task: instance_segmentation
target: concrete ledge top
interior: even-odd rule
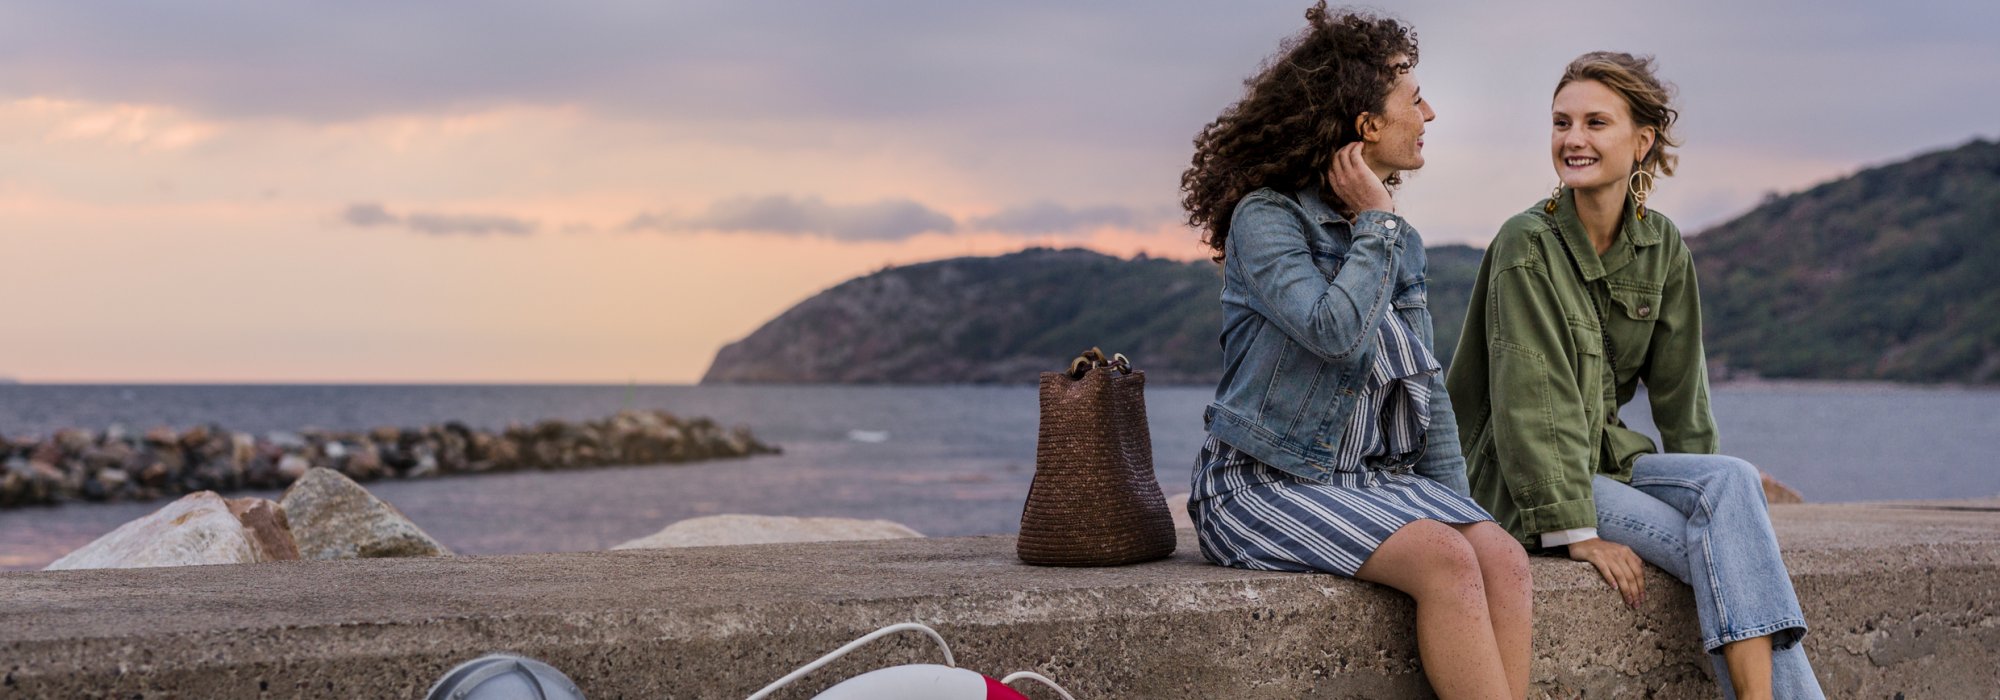
[[[1021,565],[1007,536],[522,555],[0,574],[0,693],[151,692],[161,696],[416,696],[451,665],[489,651],[512,650],[543,658],[570,673],[590,696],[739,697],[855,636],[893,622],[918,620],[940,628],[967,666],[995,675],[1032,666],[1096,697],[1118,697],[1148,685],[1162,668],[1179,675],[1159,689],[1171,697],[1216,681],[1229,685],[1255,680],[1229,668],[1225,658],[1268,648],[1238,627],[1267,629],[1277,639],[1313,639],[1319,625],[1336,624],[1356,639],[1314,650],[1319,665],[1339,657],[1339,671],[1303,676],[1284,671],[1299,662],[1280,651],[1253,665],[1281,675],[1253,697],[1421,692],[1411,659],[1407,599],[1381,588],[1334,577],[1240,571],[1207,565],[1185,531],[1177,554],[1165,561],[1116,568],[1056,569]],[[2000,627],[1991,615],[2000,591],[2000,498],[1985,501],[1773,506],[1782,544],[1814,627],[1810,648],[1845,643],[1864,656],[1874,651],[1858,626],[1862,646],[1824,628],[1851,618],[1879,628],[1927,614],[1956,615],[1940,623],[1981,640],[1983,657],[1963,663],[2000,674]],[[1626,611],[1586,564],[1537,557],[1537,682],[1547,687],[1588,687],[1593,677],[1586,659],[1606,653],[1604,644],[1642,632],[1654,647],[1606,667],[1630,677],[1673,667],[1682,686],[1698,687],[1701,662],[1694,642],[1688,594],[1651,596],[1639,612]],[[1185,648],[1151,630],[1176,627],[1197,639],[1243,642],[1233,650]],[[1571,659],[1561,649],[1570,626],[1611,630],[1576,641],[1596,648]],[[872,660],[937,661],[919,645],[902,644]],[[1680,585],[1652,570],[1649,591]],[[660,673],[665,667],[698,674],[697,684]],[[1301,616],[1294,632],[1271,619]],[[1904,599],[1894,604],[1867,604],[1884,593]]]

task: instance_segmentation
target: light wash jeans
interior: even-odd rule
[[[1684,454],[1648,454],[1636,458],[1630,486],[1599,474],[1593,481],[1593,498],[1598,514],[1600,537],[1630,547],[1641,559],[1664,570],[1693,588],[1699,627],[1724,698],[1735,696],[1719,647],[1732,642],[1767,635],[1773,636],[1773,696],[1780,700],[1825,698],[1800,643],[1807,628],[1769,519],[1758,471],[1743,459],[1720,455]]]

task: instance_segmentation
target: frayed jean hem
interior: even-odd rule
[[[1808,628],[1802,618],[1789,618],[1789,619],[1749,628],[1727,632],[1716,637],[1704,640],[1703,645],[1710,654],[1720,654],[1722,646],[1739,641],[1765,636],[1773,636],[1772,643],[1773,652],[1789,648],[1802,640]]]

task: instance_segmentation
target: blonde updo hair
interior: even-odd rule
[[[1567,66],[1555,90],[1557,94],[1570,83],[1580,81],[1596,81],[1620,95],[1627,103],[1636,127],[1654,127],[1656,134],[1654,144],[1637,165],[1637,169],[1661,176],[1672,176],[1679,157],[1669,150],[1682,145],[1671,131],[1680,113],[1670,105],[1674,89],[1672,85],[1663,82],[1655,75],[1654,60],[1651,56],[1635,56],[1629,53],[1598,51],[1579,56]]]

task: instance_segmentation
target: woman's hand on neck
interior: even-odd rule
[[[1328,176],[1329,186],[1351,212],[1344,212],[1351,216],[1370,210],[1378,210],[1393,213],[1395,209],[1393,200],[1385,183],[1387,176],[1379,176],[1374,165],[1363,156],[1361,142],[1355,142],[1343,147],[1335,152]]]
[[[1621,226],[1627,195],[1626,182],[1619,180],[1601,187],[1587,190],[1573,189],[1577,213],[1596,252],[1601,255],[1607,251],[1615,241]]]

